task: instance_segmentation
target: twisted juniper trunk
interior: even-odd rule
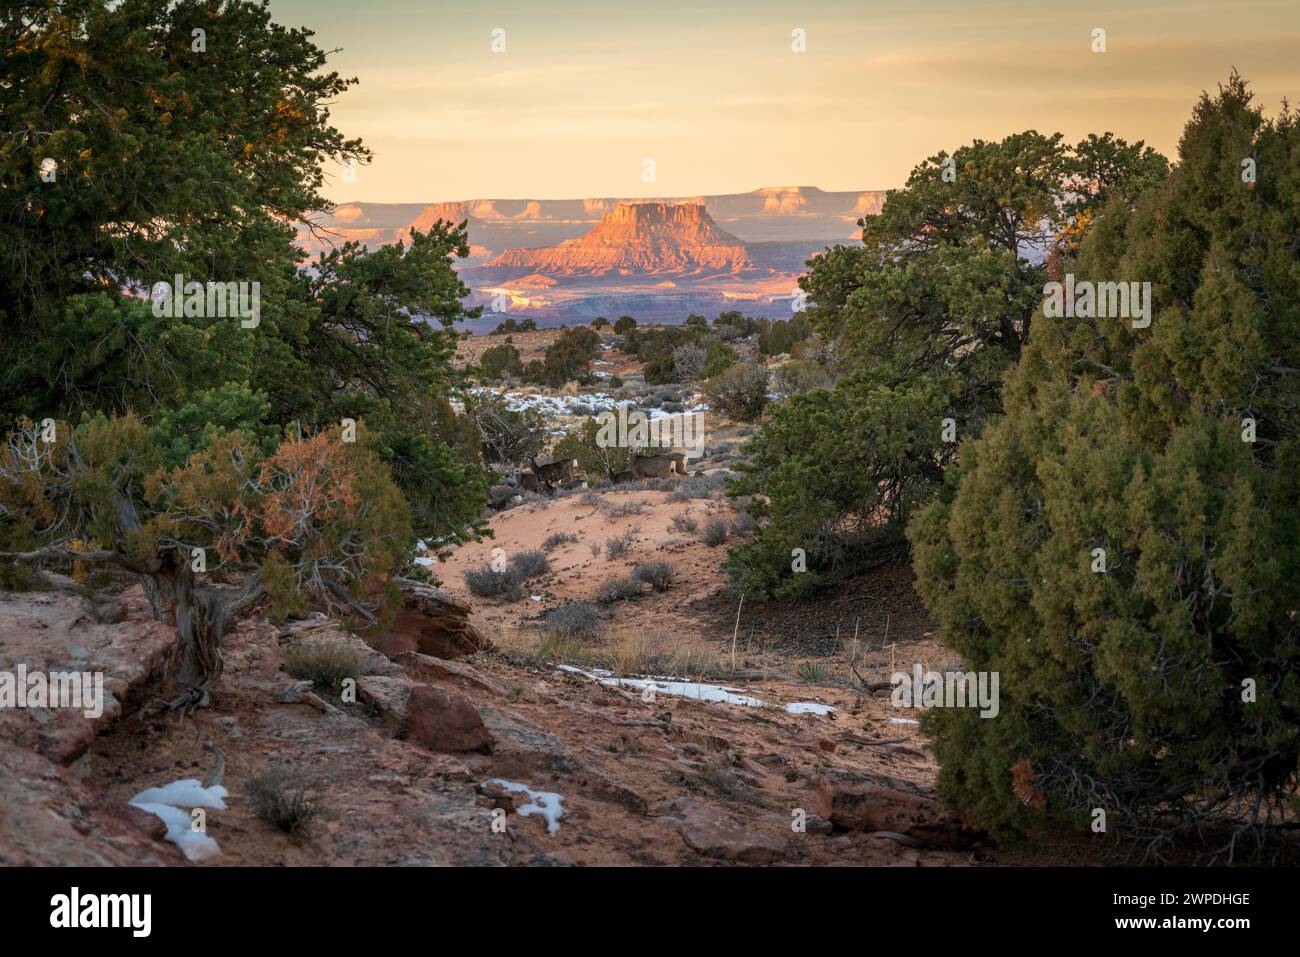
[[[160,570],[146,578],[145,590],[156,618],[174,625],[180,637],[179,656],[174,677],[181,686],[205,690],[220,676],[223,665],[219,647],[221,640],[241,617],[262,601],[267,592],[258,574],[252,573],[238,586],[221,586],[199,583],[187,560],[169,557]]]

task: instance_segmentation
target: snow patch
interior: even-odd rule
[[[567,672],[583,675],[605,686],[626,687],[642,690],[653,687],[656,693],[661,693],[704,701],[739,705],[749,707],[766,707],[765,702],[744,692],[740,689],[705,683],[685,681],[669,678],[642,677],[638,678],[613,676],[611,672],[603,669],[585,670],[562,664],[557,668]],[[831,706],[809,702],[796,702],[783,706],[786,712],[794,714],[806,714],[829,715],[836,710]]]
[[[513,412],[533,409],[544,415],[579,415],[573,408],[581,406],[588,409],[607,410],[615,412],[620,405],[627,405],[629,410],[638,409],[650,420],[709,411],[706,403],[691,404],[683,403],[686,413],[670,413],[658,408],[641,408],[625,400],[616,400],[611,394],[604,392],[589,392],[572,395],[549,395],[507,391],[501,393],[506,408]],[[493,390],[479,389],[478,394],[491,394]],[[593,419],[595,414],[588,413]]]
[[[835,713],[836,709],[832,706],[811,702],[794,702],[786,705],[784,710],[793,714],[813,714],[821,716],[828,716]]]
[[[204,861],[220,854],[218,843],[205,833],[194,829],[190,810],[197,808],[226,810],[225,800],[229,792],[223,786],[215,785],[205,788],[197,779],[184,779],[159,787],[146,789],[127,802],[132,806],[158,817],[166,824],[166,839],[176,844],[190,861]]]
[[[516,809],[521,816],[541,815],[546,822],[549,833],[553,834],[559,829],[559,820],[565,816],[562,805],[563,797],[556,792],[536,791],[523,784],[499,778],[492,778],[486,784],[493,784],[515,793],[526,793],[530,801]]]

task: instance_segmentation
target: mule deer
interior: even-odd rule
[[[563,485],[573,482],[575,469],[579,466],[577,459],[567,459],[547,464],[540,464],[533,458],[532,463],[534,472],[543,484],[549,488],[555,485]]]
[[[675,473],[676,463],[671,455],[659,455],[648,457],[641,457],[636,450],[630,450],[629,455],[629,467],[636,476],[643,478],[667,478]]]
[[[682,452],[669,452],[668,457],[672,459],[675,467],[676,473],[684,478],[687,474],[686,467],[686,454]]]

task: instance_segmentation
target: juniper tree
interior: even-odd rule
[[[476,533],[487,484],[479,464],[445,439],[461,430],[440,428],[438,404],[459,385],[451,366],[454,323],[470,315],[450,258],[468,254],[464,224],[437,224],[404,243],[371,252],[354,243],[326,252],[310,271],[301,267],[294,229],[315,229],[314,212],[329,207],[320,192],[329,165],[369,158],[360,141],[347,139],[329,123],[329,104],[355,83],[325,69],[326,56],[309,33],[274,24],[264,2],[35,0],[0,12],[0,181],[13,200],[0,209],[0,314],[8,350],[0,376],[0,432],[22,417],[66,419],[132,413],[152,427],[174,466],[219,435],[237,433],[267,451],[287,426],[315,430],[363,416],[410,502],[417,534],[454,540]],[[157,314],[143,296],[178,273],[187,281],[259,283],[263,310],[256,329],[222,316]]]
[[[961,448],[961,468],[950,471],[942,494],[917,514],[910,527],[920,592],[941,626],[942,639],[974,670],[1001,672],[1001,714],[991,722],[959,709],[936,709],[924,720],[941,765],[940,791],[957,808],[1003,834],[1023,833],[1049,817],[1086,827],[1104,810],[1110,834],[1136,839],[1159,857],[1177,836],[1194,829],[1227,859],[1257,851],[1271,831],[1292,826],[1300,741],[1300,642],[1296,582],[1300,580],[1300,294],[1295,238],[1300,232],[1300,129],[1292,112],[1266,120],[1235,73],[1215,97],[1203,96],[1183,134],[1174,174],[1134,206],[1116,199],[1101,209],[1072,269],[1084,280],[1152,282],[1154,304],[1151,326],[1140,330],[1125,318],[1036,319],[1030,343],[1004,389],[1007,416]]]
[[[361,426],[352,442],[342,428],[284,441],[267,454],[236,433],[221,435],[181,465],[167,465],[167,452],[147,425],[131,414],[114,418],[99,416],[74,429],[61,422],[23,423],[6,437],[0,451],[0,515],[12,544],[3,557],[24,562],[68,561],[110,563],[140,577],[156,616],[175,625],[180,637],[180,655],[174,676],[187,690],[186,701],[200,702],[221,672],[220,642],[241,616],[262,605],[273,619],[313,605],[361,624],[376,625],[393,598],[394,575],[409,561],[412,539],[410,510]]]
[[[976,435],[1002,412],[1002,381],[1030,334],[1050,256],[1059,255],[1060,235],[1113,193],[1121,202],[1159,180],[1167,164],[1151,150],[1106,136],[1084,140],[1071,151],[1060,138],[1027,131],[994,143],[981,141],[927,159],[913,170],[904,188],[890,192],[879,215],[861,220],[863,247],[834,247],[813,261],[800,283],[812,301],[803,317],[823,341],[833,346],[848,373],[829,390],[815,390],[777,404],[769,422],[752,442],[732,493],[764,498],[754,517],[764,517],[751,542],[734,551],[727,562],[734,581],[753,596],[802,594],[819,583],[817,572],[854,549],[899,542],[912,511],[935,493],[954,457],[957,438]],[[807,573],[791,574],[790,550],[802,546],[812,561]]]

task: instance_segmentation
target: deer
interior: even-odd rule
[[[634,449],[629,451],[629,468],[636,476],[644,478],[667,478],[675,473],[677,464],[673,457],[667,454],[648,457],[643,457]]]
[[[552,486],[563,485],[573,482],[578,463],[577,459],[567,459],[548,464],[540,465],[534,457],[532,461],[533,470],[538,478],[549,490]]]

